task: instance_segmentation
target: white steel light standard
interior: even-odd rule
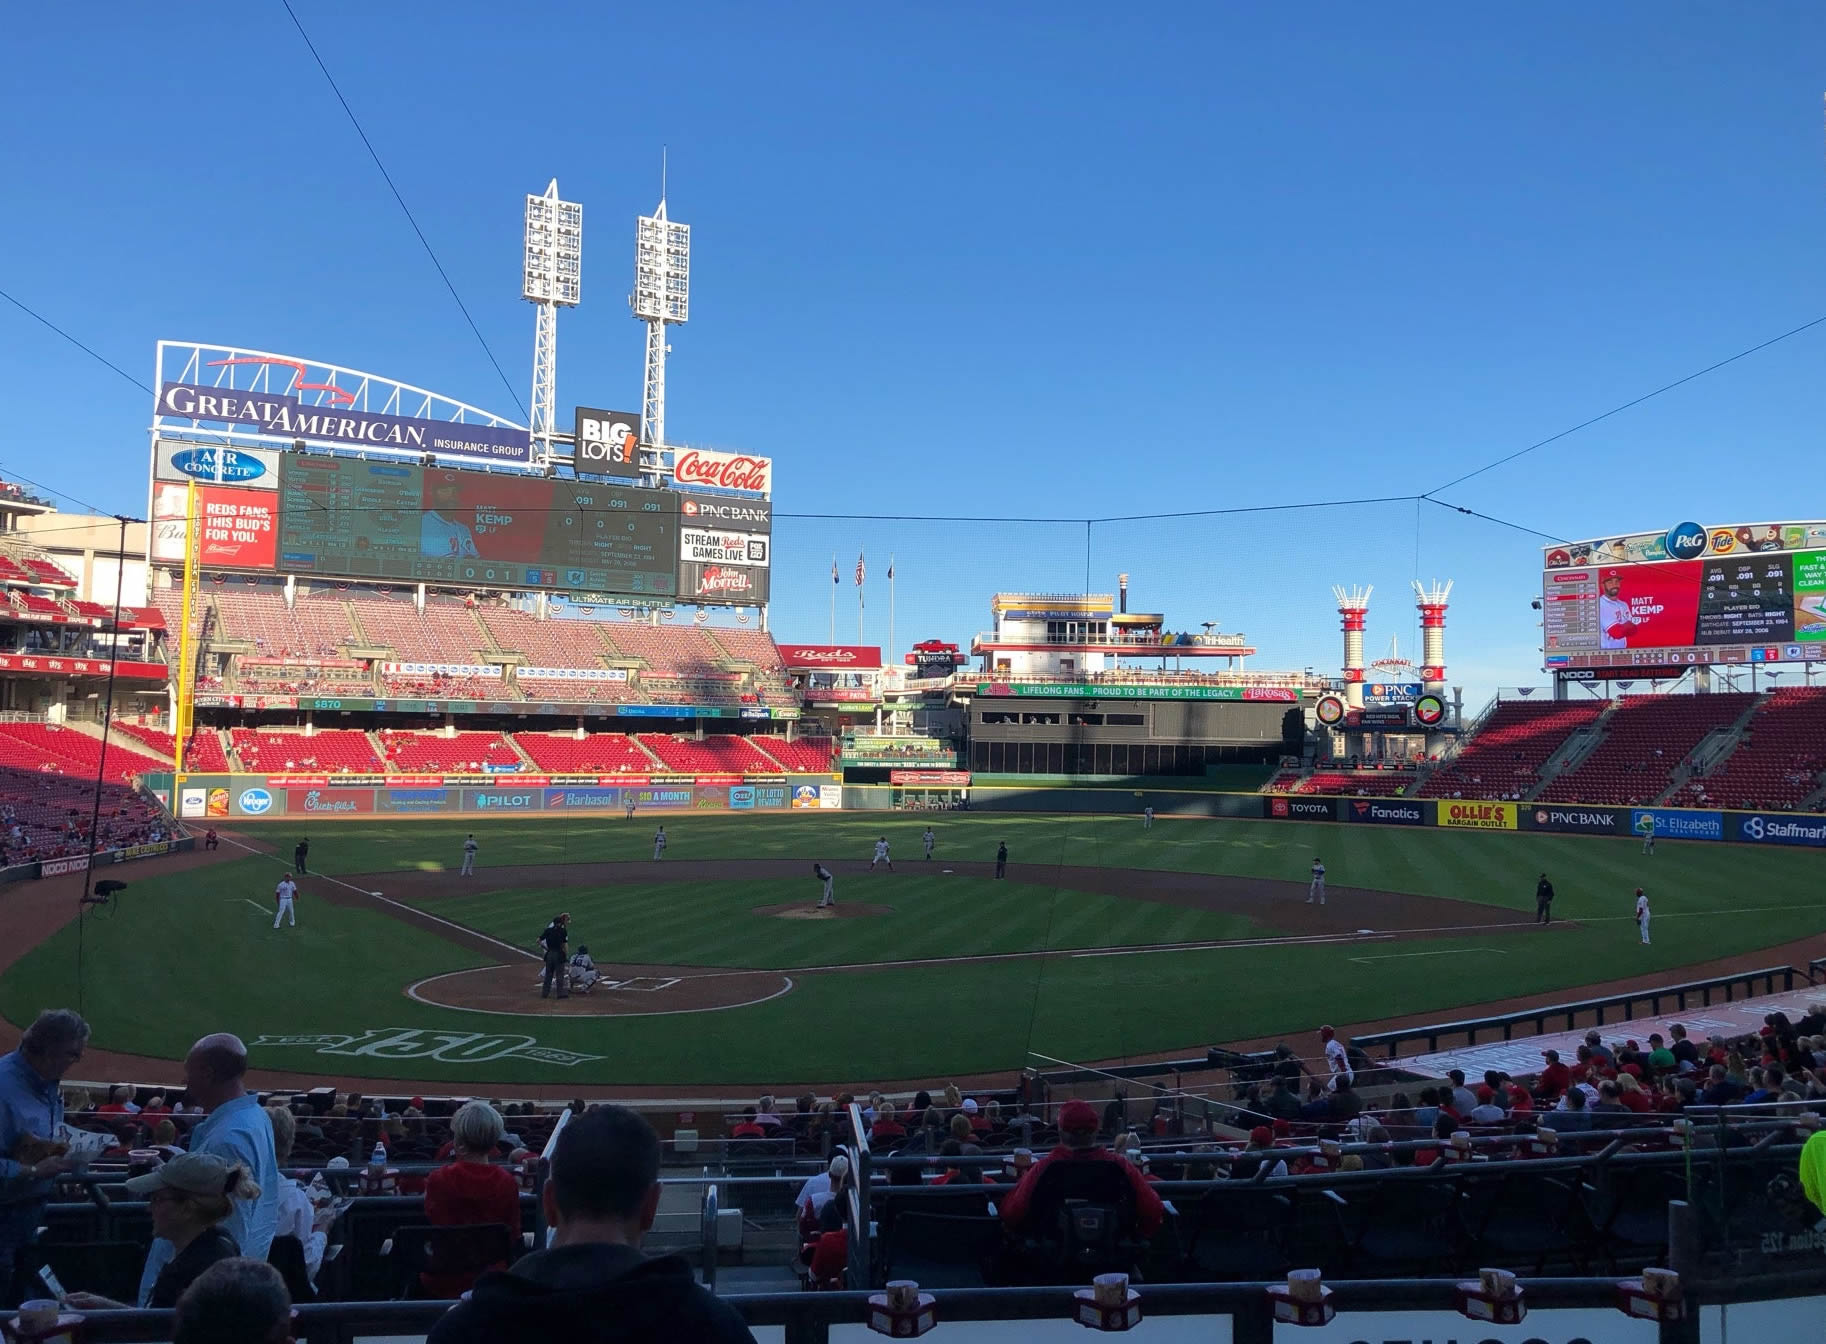
[[[663,188],[662,198],[654,215],[638,217],[636,269],[636,285],[629,301],[634,316],[648,325],[643,415],[647,442],[657,448],[665,447],[665,362],[668,351],[665,328],[689,320],[690,227],[668,220]]]
[[[526,195],[523,298],[538,305],[533,372],[530,434],[535,464],[550,467],[555,418],[556,315],[558,306],[576,306],[580,303],[581,205],[559,199],[555,177],[543,195]]]

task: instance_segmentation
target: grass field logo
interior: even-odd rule
[[[567,1067],[605,1057],[542,1046],[531,1036],[472,1032],[447,1032],[410,1028],[370,1029],[356,1035],[327,1034],[263,1035],[250,1042],[250,1047],[307,1049],[321,1055],[362,1057],[390,1061],[423,1059],[456,1064],[483,1064],[505,1059],[524,1059]]]

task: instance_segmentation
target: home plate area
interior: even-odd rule
[[[422,980],[407,987],[407,995],[418,1002],[461,1011],[517,1016],[652,1016],[715,1011],[761,1003],[791,991],[794,981],[780,972],[668,966],[600,965],[601,978],[586,992],[573,988],[566,999],[540,998],[542,966],[530,959],[509,964],[449,973]]]

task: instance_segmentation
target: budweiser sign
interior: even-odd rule
[[[880,646],[829,646],[784,646],[781,651],[785,664],[790,668],[819,668],[878,669],[883,665]]]
[[[766,494],[771,490],[771,459],[699,449],[681,449],[675,455],[673,474],[677,486],[707,486]]]

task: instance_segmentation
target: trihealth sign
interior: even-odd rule
[[[1517,804],[1507,801],[1478,801],[1440,800],[1437,805],[1437,825],[1444,828],[1491,830],[1513,830],[1517,828]]]

